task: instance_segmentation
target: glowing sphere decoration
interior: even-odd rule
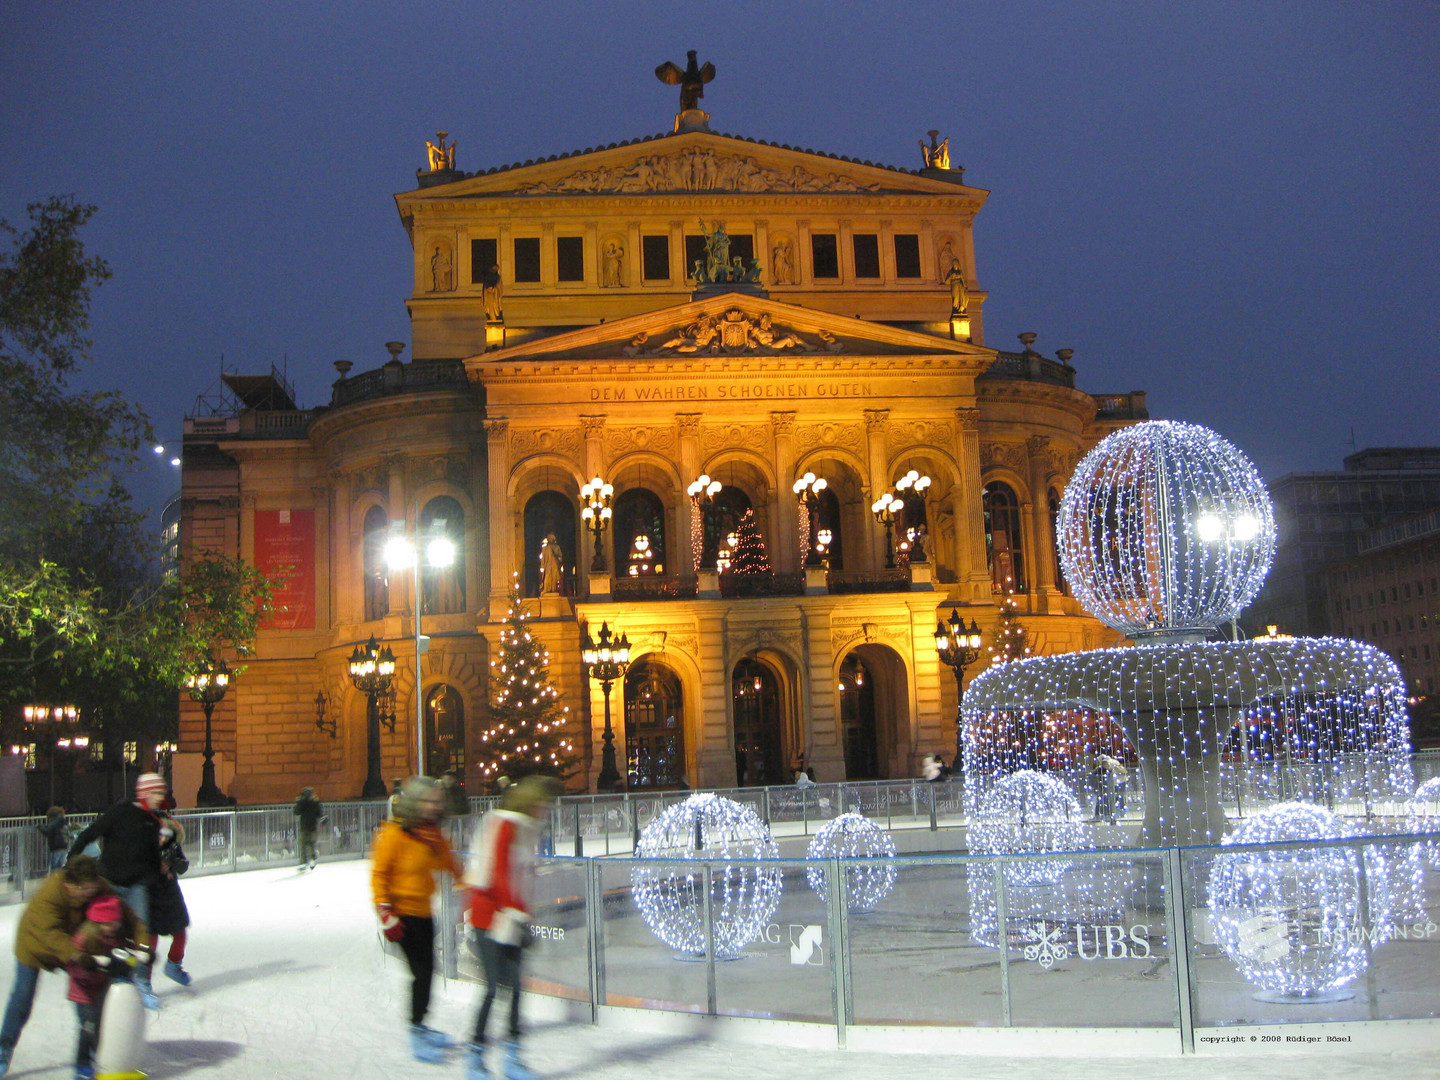
[[[1335,1000],[1351,995],[1341,990],[1367,967],[1367,930],[1387,925],[1391,914],[1386,904],[1385,865],[1377,849],[1365,850],[1365,877],[1370,879],[1368,928],[1362,922],[1360,847],[1320,846],[1305,848],[1255,849],[1217,855],[1208,879],[1208,899],[1216,940],[1263,1000],[1297,1002]],[[1342,818],[1314,804],[1292,802],[1275,805],[1249,820],[1223,842],[1227,845],[1337,839],[1357,835]]]
[[[968,847],[974,854],[1012,854],[1086,851],[1094,847],[1081,807],[1069,788],[1055,777],[1026,768],[1001,778],[980,797],[969,816]],[[1071,864],[1061,859],[1008,862],[1003,870],[1007,884],[1019,887],[1054,884]]]
[[[1080,462],[1062,497],[1056,530],[1064,574],[1079,602],[1103,622],[1131,637],[1208,632],[1235,616],[1258,593],[1275,554],[1275,528],[1272,505],[1262,478],[1248,458],[1219,434],[1198,425],[1169,421],[1151,421],[1124,428],[1106,437]]]
[[[1409,834],[1440,834],[1440,775],[1427,780],[1419,786],[1406,804],[1405,830]],[[1421,845],[1424,857],[1431,866],[1440,869],[1440,835]]]
[[[778,848],[765,824],[750,808],[712,793],[700,793],[667,809],[643,830],[635,855],[637,861],[631,876],[633,897],[648,928],[666,945],[692,957],[706,954],[704,867],[686,863],[711,862],[710,910],[715,954],[733,957],[748,943],[759,938],[778,907],[782,887],[780,870],[763,863],[778,858]]]
[[[807,849],[807,858],[818,860],[864,860],[850,863],[844,867],[844,883],[847,909],[853,911],[871,911],[894,889],[897,873],[894,861],[897,851],[894,841],[884,830],[860,813],[849,812],[829,821],[816,832]],[[807,883],[827,905],[829,898],[827,869],[822,866],[810,866],[806,872]]]

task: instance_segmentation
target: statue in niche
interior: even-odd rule
[[[968,288],[964,273],[958,259],[953,259],[944,280],[949,285],[952,303],[952,315],[962,315],[966,313],[968,308]]]
[[[772,277],[775,284],[793,284],[793,245],[789,239],[781,238],[774,245],[772,251]]]
[[[552,531],[542,541],[540,553],[540,595],[556,595],[562,591],[563,579],[563,570],[561,553],[557,537]]]
[[[436,244],[431,260],[432,291],[441,292],[447,292],[453,290],[453,260],[448,246],[444,244]]]
[[[942,142],[937,142],[939,130],[931,130],[926,133],[930,136],[931,142],[927,147],[923,140],[919,142],[926,168],[951,170],[948,142],[948,137]]]
[[[483,301],[487,322],[503,322],[503,285],[498,265],[493,265],[481,275]]]
[[[446,171],[455,169],[455,153],[456,143],[452,142],[447,145],[445,141],[448,132],[438,131],[436,137],[439,143],[426,140],[426,144],[429,167],[430,172]]]
[[[952,263],[956,261],[957,257],[954,252],[952,242],[948,237],[941,246],[938,255],[937,279],[942,283],[946,281]]]
[[[622,273],[624,249],[619,243],[612,241],[606,244],[602,260],[602,287],[613,288],[623,286]]]
[[[730,239],[721,222],[717,222],[713,231],[705,235],[706,267],[706,280],[715,283],[722,283],[729,280],[730,256]],[[701,218],[700,227],[704,233],[705,223]]]
[[[672,62],[664,62],[655,69],[656,77],[663,83],[680,86],[680,112],[698,109],[698,100],[703,97],[703,86],[714,79],[716,73],[713,63],[707,62],[702,66],[697,64],[697,51],[690,49],[687,53],[688,61],[686,68],[682,69]]]

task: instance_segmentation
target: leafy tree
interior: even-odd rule
[[[517,585],[513,587],[497,653],[491,662],[491,684],[489,700],[484,712],[479,765],[482,778],[492,781],[503,775],[513,779],[528,773],[543,772],[563,779],[572,771],[578,759],[573,741],[565,729],[571,720],[569,707],[560,704],[558,691],[548,678],[549,652],[534,638],[528,626],[529,617]]]
[[[738,575],[751,575],[768,574],[770,570],[765,544],[760,532],[752,509],[747,508],[736,530],[737,543],[731,559],[730,573]]]

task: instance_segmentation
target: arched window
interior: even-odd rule
[[[465,589],[464,511],[457,499],[447,496],[440,496],[430,500],[423,508],[420,525],[422,549],[439,538],[447,539],[453,547],[453,561],[446,567],[430,566],[427,555],[422,554],[422,590],[423,610],[425,614],[462,613],[466,610]]]
[[[987,555],[993,590],[997,593],[1025,591],[1026,583],[1019,505],[1013,490],[1006,483],[995,481],[985,485],[982,499]]]
[[[832,488],[828,487],[820,492],[817,508],[816,534],[818,538],[821,530],[829,530],[830,540],[826,546],[830,569],[836,571],[844,570],[841,509],[838,496]]]
[[[1068,585],[1065,580],[1063,569],[1060,558],[1061,539],[1058,534],[1058,527],[1061,497],[1060,493],[1053,488],[1048,491],[1048,506],[1050,526],[1054,556],[1054,571],[1056,586],[1062,593],[1069,595]]]
[[[725,485],[716,495],[711,506],[704,511],[703,545],[701,566],[714,567],[716,553],[727,536],[735,532],[746,511],[752,508],[750,497],[741,489]]]
[[[452,768],[463,778],[466,762],[464,731],[464,704],[460,693],[451,685],[438,685],[426,694],[425,710],[427,773],[431,776],[440,776]]]
[[[526,596],[540,596],[541,578],[541,549],[546,538],[553,535],[560,551],[560,580],[557,588],[561,595],[575,595],[576,523],[578,511],[569,498],[557,491],[547,490],[536,494],[527,501],[524,513],[524,583]]]
[[[641,659],[631,666],[625,677],[626,726],[625,739],[629,788],[676,788],[685,781],[684,719],[682,688],[679,679],[671,669],[650,659]]]
[[[615,501],[612,521],[614,572],[617,576],[663,575],[669,568],[666,546],[665,509],[659,497],[646,488],[632,488],[621,494]]]
[[[388,582],[384,548],[389,535],[389,521],[387,513],[383,507],[375,505],[366,512],[363,524],[363,568],[364,616],[366,620],[375,620],[385,617],[388,612]]]

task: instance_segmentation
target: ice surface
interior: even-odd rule
[[[154,1080],[180,1078],[362,1080],[464,1075],[458,1052],[445,1065],[422,1065],[409,1057],[405,1033],[409,981],[401,962],[381,952],[368,898],[368,863],[325,863],[310,875],[272,869],[194,879],[184,885],[194,924],[185,964],[196,980],[187,990],[157,974],[155,985],[163,1007],[150,1023],[145,1068]],[[593,1080],[717,1080],[822,1077],[826,1080],[952,1080],[957,1076],[1028,1080],[1126,1080],[1265,1077],[1269,1080],[1371,1080],[1440,1076],[1435,1053],[1269,1055],[1219,1060],[1213,1057],[1005,1058],[916,1053],[928,1040],[924,1028],[905,1034],[903,1055],[745,1045],[712,1041],[699,1023],[658,1019],[652,1033],[536,1019],[525,1042],[530,1063],[542,1077]],[[67,1080],[71,1077],[76,1026],[63,975],[46,973],[6,1080]],[[462,1037],[473,1022],[477,986],[437,979],[430,1023]],[[0,938],[11,943],[21,907],[0,907]]]

